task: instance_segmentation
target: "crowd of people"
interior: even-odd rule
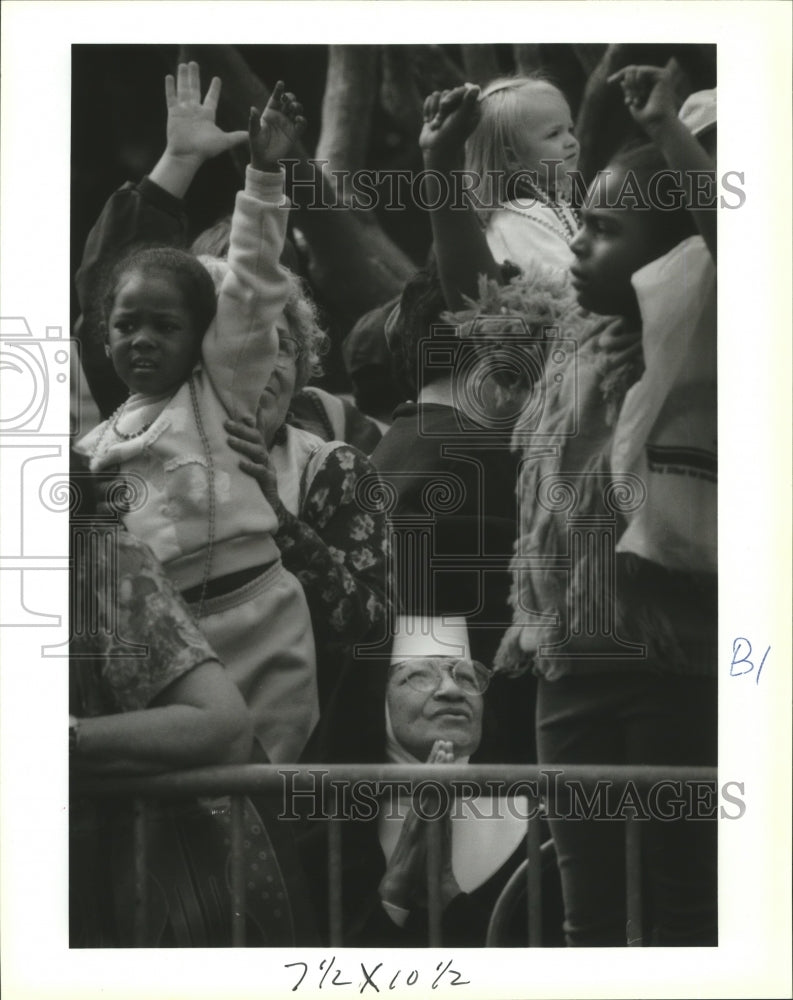
[[[166,77],[167,132],[164,152],[149,174],[112,194],[89,236],[76,278],[82,365],[102,421],[74,442],[73,589],[69,745],[73,773],[129,775],[228,763],[487,763],[716,765],[716,370],[715,213],[683,179],[715,168],[715,91],[693,93],[680,109],[664,69],[628,66],[612,79],[648,141],[620,150],[579,199],[574,185],[579,153],[570,107],[560,88],[540,75],[500,78],[481,88],[469,84],[426,97],[419,143],[429,184],[464,171],[478,183],[431,210],[432,255],[393,301],[353,332],[384,356],[404,400],[386,423],[314,385],[327,339],[287,234],[290,206],[281,165],[305,125],[301,103],[278,82],[264,110],[251,109],[248,131],[223,132],[214,121],[222,82],[213,78],[203,98],[197,63]],[[223,799],[161,804],[150,819],[148,943],[152,946],[230,945],[229,804]],[[345,824],[342,880],[346,944],[426,944],[428,824],[408,800]],[[324,824],[280,822],[272,802],[250,795],[244,802],[247,941],[254,945],[316,944],[328,940]],[[563,818],[552,809],[544,820],[544,943],[586,946],[626,944],[624,832],[620,817]],[[526,821],[506,807],[487,821],[474,798],[440,820],[443,941],[460,946],[484,945],[494,903],[525,855]],[[661,945],[716,945],[716,824],[680,817],[646,825],[643,880],[648,942]],[[75,795],[71,817],[71,940],[75,947],[132,944],[129,807]],[[184,197],[202,163],[248,143],[250,161],[232,213],[188,245]],[[518,920],[507,944],[526,943],[525,920]]]

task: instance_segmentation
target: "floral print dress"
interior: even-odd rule
[[[311,614],[317,649],[321,701],[346,657],[354,647],[383,627],[386,614],[386,579],[389,549],[386,513],[362,509],[356,492],[364,477],[376,477],[376,471],[368,458],[354,447],[340,443],[328,450],[301,498],[298,517],[281,504],[277,508],[280,526],[275,536],[285,567],[297,577],[304,589]]]

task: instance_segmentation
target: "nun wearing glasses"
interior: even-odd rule
[[[427,880],[426,867],[428,826],[434,817],[441,825],[442,944],[457,947],[485,946],[492,908],[508,880],[525,858],[529,801],[521,795],[445,795],[437,783],[427,782],[415,800],[406,790],[386,787],[347,799],[347,821],[342,832],[344,943],[350,946],[422,947],[428,944]],[[369,666],[361,670],[356,704],[371,706],[346,733],[356,732],[358,762],[424,765],[466,764],[479,749],[490,671],[472,657],[468,629],[463,617],[398,616],[388,666]],[[558,879],[552,862],[544,878],[544,897],[549,921],[543,944],[552,945],[558,924]],[[327,880],[321,867],[328,857],[318,830],[308,863],[310,884],[324,892]],[[527,941],[525,897],[499,943],[503,946],[525,946]],[[355,760],[350,742],[334,759]],[[328,913],[325,897],[315,899],[317,914]]]

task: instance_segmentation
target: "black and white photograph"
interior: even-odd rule
[[[722,3],[8,3],[4,5],[2,304],[2,539],[4,962],[10,997],[363,995],[505,997],[789,996],[790,914],[790,8]]]

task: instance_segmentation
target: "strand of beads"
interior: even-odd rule
[[[520,176],[517,181],[518,192],[523,196],[527,195],[542,204],[550,208],[556,218],[561,225],[566,242],[570,243],[576,237],[580,222],[579,214],[576,209],[562,200],[555,199],[526,176]]]
[[[129,400],[128,398],[115,412],[110,419],[111,426],[115,434],[122,440],[132,440],[144,434],[151,426],[153,421],[148,422],[134,432],[126,433],[119,429],[119,422],[126,410]]]
[[[91,459],[95,459],[101,452],[109,431],[112,431],[119,438],[123,440],[131,440],[145,433],[151,427],[151,422],[144,424],[142,428],[132,433],[125,433],[121,431],[118,426],[120,420],[126,410],[129,399],[124,401],[104,423],[102,432],[97,442],[92,451]]]
[[[194,416],[207,463],[208,501],[208,537],[206,551],[206,555],[196,618],[201,619],[207,586],[210,578],[215,537],[216,513],[215,480],[215,471],[213,457],[200,413],[194,382],[191,377],[189,384],[192,405]]]

